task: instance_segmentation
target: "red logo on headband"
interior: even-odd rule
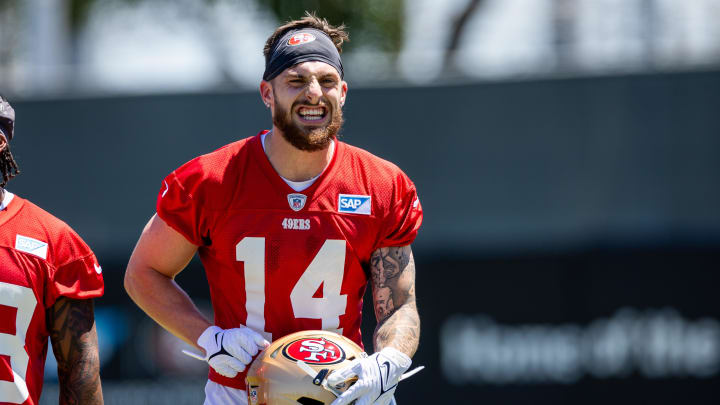
[[[293,46],[295,46],[314,41],[316,38],[315,36],[309,33],[300,33],[292,36],[288,41],[288,45]]]

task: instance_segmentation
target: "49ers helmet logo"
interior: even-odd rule
[[[316,38],[313,34],[307,33],[299,33],[294,35],[288,40],[287,44],[291,46],[295,46],[314,41]]]
[[[286,345],[283,349],[283,355],[289,359],[296,361],[301,360],[309,364],[320,364],[327,365],[339,363],[345,360],[346,355],[342,348],[337,344],[329,340],[322,338],[317,339],[309,338],[303,338],[292,342]]]

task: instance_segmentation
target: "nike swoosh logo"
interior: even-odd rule
[[[387,392],[391,390],[397,386],[397,384],[396,384],[391,387],[386,387],[387,382],[389,379],[390,364],[389,361],[386,361],[379,365],[379,366],[381,370],[381,392],[378,398]],[[382,370],[383,366],[385,369],[385,375],[383,380],[382,376]]]
[[[215,334],[216,343],[219,347],[219,350],[215,353],[209,356],[207,360],[209,360],[208,361],[216,356],[222,355],[226,355],[230,357],[234,357],[228,352],[227,352],[223,346],[224,339],[224,335],[220,336],[220,340],[218,343],[218,336],[219,336],[221,332],[219,332]]]
[[[382,363],[381,368],[381,370],[383,365],[385,368],[385,377],[383,380],[381,377],[381,390],[383,393],[387,391],[387,390],[382,387],[384,386],[383,382],[387,383],[387,382],[389,378],[389,371],[390,365],[388,361],[384,361],[386,362]]]
[[[102,267],[97,264],[94,264],[94,268],[97,274],[101,274],[102,272]]]
[[[165,196],[169,189],[169,186],[167,182],[165,180],[164,183],[166,187],[166,188],[163,192],[161,196],[161,198]]]

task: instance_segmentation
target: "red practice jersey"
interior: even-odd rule
[[[92,251],[74,231],[66,224],[27,200],[6,192],[0,216],[0,404],[37,404],[42,388],[45,362],[48,346],[49,329],[46,323],[46,309],[52,306],[60,296],[81,299],[98,297],[103,294],[104,285],[100,267]]]
[[[207,274],[215,316],[215,324],[225,329],[246,325],[263,334],[269,341],[300,330],[322,329],[337,332],[362,345],[360,330],[362,302],[368,279],[369,263],[372,252],[381,247],[396,247],[412,244],[422,220],[422,211],[414,185],[404,173],[394,165],[363,150],[337,141],[333,158],[321,176],[307,189],[297,192],[290,188],[272,167],[264,152],[261,140],[262,134],[238,141],[187,163],[165,178],[157,200],[157,214],[170,226],[197,246]],[[241,390],[245,388],[245,372],[232,379],[221,376],[210,367],[210,380]]]

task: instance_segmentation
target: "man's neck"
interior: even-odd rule
[[[284,178],[291,181],[306,181],[320,174],[328,165],[332,156],[329,146],[321,150],[310,152],[300,150],[295,147],[286,140],[278,129],[274,127],[272,132],[268,133],[265,140],[265,151],[271,164],[278,174]]]

